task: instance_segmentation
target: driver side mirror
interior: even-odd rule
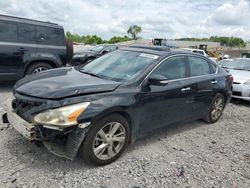
[[[169,81],[165,76],[159,75],[155,75],[148,78],[148,80],[149,84],[152,85],[162,86],[167,85]]]

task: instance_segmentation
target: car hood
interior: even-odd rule
[[[87,94],[94,93],[106,92],[114,90],[122,83],[109,80],[99,78],[86,74],[80,72],[71,67],[68,68],[62,68],[45,71],[36,75],[28,76],[24,78],[17,82],[14,88],[14,93],[16,92],[24,95],[42,98],[51,99],[55,99]]]
[[[77,53],[73,56],[75,57],[88,56],[92,56],[90,55],[95,56],[100,55],[100,53],[99,52],[91,51],[84,51]]]
[[[238,70],[231,69],[226,69],[233,75],[234,79],[234,82],[243,83],[247,81],[248,80],[250,80],[250,71]]]

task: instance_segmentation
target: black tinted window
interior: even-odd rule
[[[217,70],[217,66],[215,64],[211,63],[212,74],[213,72],[214,74]]]
[[[58,45],[63,45],[65,44],[64,35],[64,31],[61,29],[46,27],[37,26],[36,29],[36,39],[38,44]]]
[[[190,76],[198,76],[203,75],[210,74],[210,70],[209,65],[207,61],[201,58],[195,57],[189,57],[190,74]]]
[[[109,46],[104,49],[104,50],[108,52],[111,52],[117,49],[117,47],[115,46]]]
[[[170,80],[184,78],[185,76],[186,69],[185,68],[185,60],[183,56],[178,56],[180,57],[173,57],[167,60],[157,67],[151,75],[161,75],[165,77]]]
[[[17,41],[17,26],[16,24],[4,22],[0,22],[0,41],[10,42],[14,42]]]
[[[35,27],[33,25],[23,24],[18,24],[18,39],[21,43],[22,42],[26,43],[35,42]]]

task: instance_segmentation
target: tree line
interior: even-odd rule
[[[74,42],[88,44],[98,44],[107,43],[114,44],[112,43],[122,42],[130,40],[131,39],[127,36],[126,35],[122,36],[115,36],[109,39],[110,40],[105,40],[103,39],[99,36],[95,35],[91,35],[81,36],[77,34],[72,33],[68,31],[67,33],[66,31],[66,39]]]
[[[70,32],[66,32],[66,39],[74,42],[88,44],[97,44],[108,43],[112,44],[114,43],[125,42],[131,40],[135,40],[139,38],[139,34],[142,32],[142,28],[140,26],[136,25],[132,25],[128,28],[127,33],[129,35],[119,36],[114,36],[108,40],[103,40],[100,36],[94,35],[90,35],[82,36]],[[209,42],[219,42],[221,46],[236,47],[246,47],[246,43],[243,39],[235,37],[226,37],[224,36],[220,37],[216,36],[212,36],[209,38],[185,38],[175,39],[178,40],[192,41]]]
[[[66,39],[74,42],[88,44],[97,44],[108,43],[112,44],[114,43],[123,42],[131,40],[135,40],[139,38],[138,34],[142,31],[141,27],[140,27],[136,25],[131,25],[127,31],[127,34],[131,36],[132,37],[126,36],[128,35],[120,36],[114,36],[108,40],[105,40],[103,39],[99,36],[95,35],[91,35],[81,36],[77,34],[72,33],[68,31],[66,33]]]
[[[242,38],[234,37],[226,37],[224,36],[220,37],[216,36],[212,36],[209,38],[181,38],[177,40],[193,41],[208,42],[219,42],[221,46],[234,47],[246,47],[246,43]]]

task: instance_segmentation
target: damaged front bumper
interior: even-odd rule
[[[7,106],[7,112],[8,113],[3,116],[6,123],[6,120],[22,135],[26,138],[31,141],[42,141],[48,150],[54,154],[58,156],[72,160],[73,160],[77,153],[86,134],[87,130],[87,128],[83,129],[77,126],[75,126],[69,129],[65,130],[53,130],[47,129],[41,126],[30,123],[26,121],[22,118],[14,111],[13,110],[10,101]],[[55,136],[48,139],[48,137],[44,138],[44,133],[48,134],[48,132],[53,132]]]

